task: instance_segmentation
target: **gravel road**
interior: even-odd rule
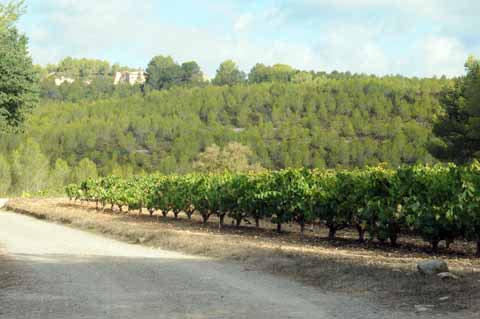
[[[346,296],[322,292],[314,288],[304,286],[292,281],[249,270],[242,266],[218,262],[209,259],[127,244],[63,226],[49,223],[18,214],[0,211],[0,245],[14,261],[16,275],[20,278],[15,286],[0,291],[0,318],[127,318],[131,319],[164,318],[273,318],[277,319],[288,318],[390,318],[412,318],[416,314],[393,313],[364,301]]]

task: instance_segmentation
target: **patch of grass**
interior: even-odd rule
[[[15,199],[7,203],[7,208],[17,212],[105,235],[128,242],[242,263],[246,270],[261,270],[292,278],[323,289],[363,297],[392,308],[412,310],[415,304],[433,304],[437,311],[457,311],[480,312],[480,306],[477,302],[480,298],[480,261],[469,257],[471,247],[464,243],[457,243],[453,251],[444,250],[434,256],[427,248],[420,245],[421,241],[413,237],[403,239],[401,246],[394,248],[379,243],[369,242],[362,244],[355,242],[355,233],[348,230],[339,234],[342,238],[332,242],[323,238],[325,230],[317,227],[314,233],[301,237],[294,227],[284,234],[278,235],[273,229],[257,230],[253,227],[227,227],[220,232],[214,220],[205,226],[200,220],[176,219],[141,213],[120,214],[114,211],[97,212],[93,206],[74,205],[65,199]],[[439,256],[448,262],[450,269],[461,279],[444,281],[436,277],[426,277],[417,272],[416,265],[419,261]],[[448,300],[441,302],[439,298],[449,296]]]

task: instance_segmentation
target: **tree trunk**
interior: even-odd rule
[[[209,219],[209,214],[202,214],[202,216],[203,224],[207,224]]]
[[[437,240],[433,240],[429,243],[431,243],[432,251],[437,252],[435,251],[439,251],[438,250],[439,241]]]
[[[259,217],[255,217],[255,226],[257,229],[260,228],[260,218]]]
[[[398,246],[397,245],[397,239],[398,237],[396,233],[391,233],[389,237],[391,246],[394,247]]]
[[[235,225],[236,227],[240,227],[242,221],[242,217],[237,217],[235,220]]]
[[[174,212],[174,218],[175,220],[178,219],[179,212]]]
[[[302,220],[299,222],[300,226],[300,232],[302,236],[304,235],[305,227],[305,222],[306,221]]]
[[[122,213],[123,209],[122,205],[118,204],[119,212]]]
[[[189,221],[190,220],[192,219],[193,212],[191,211],[187,211],[186,213]]]
[[[162,214],[164,218],[166,218],[168,214],[168,211],[162,211]]]
[[[476,242],[478,243],[477,244],[476,257],[480,258],[480,240]]]
[[[153,215],[155,211],[155,209],[150,209],[149,212],[150,216],[154,216]]]
[[[361,225],[357,224],[356,227],[358,234],[358,240],[360,243],[364,243],[365,241],[365,230]]]
[[[281,233],[282,231],[282,224],[281,223],[277,223],[277,233]]]
[[[222,229],[224,225],[224,222],[225,214],[220,214],[219,217],[219,229]]]
[[[446,242],[446,249],[449,249],[451,245],[454,241],[453,239],[447,239]]]
[[[336,227],[328,226],[329,228],[328,240],[335,240],[337,230]]]

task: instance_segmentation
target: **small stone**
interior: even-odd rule
[[[449,272],[448,266],[446,262],[442,260],[436,259],[432,260],[423,261],[417,264],[417,268],[422,274],[431,275],[436,275],[434,274]]]
[[[419,312],[424,312],[429,311],[435,306],[431,305],[416,305],[414,306],[416,311]]]
[[[439,301],[445,301],[449,299],[449,297],[447,296],[443,296],[445,297],[441,297],[440,296]]]
[[[460,278],[459,277],[449,272],[441,272],[443,273],[438,273],[437,276],[445,280],[446,279],[451,279],[455,280]]]

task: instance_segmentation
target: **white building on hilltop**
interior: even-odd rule
[[[120,83],[127,83],[131,85],[137,84],[141,84],[145,83],[146,80],[145,73],[142,69],[138,71],[132,71],[116,72],[114,81],[114,85],[118,85]]]

